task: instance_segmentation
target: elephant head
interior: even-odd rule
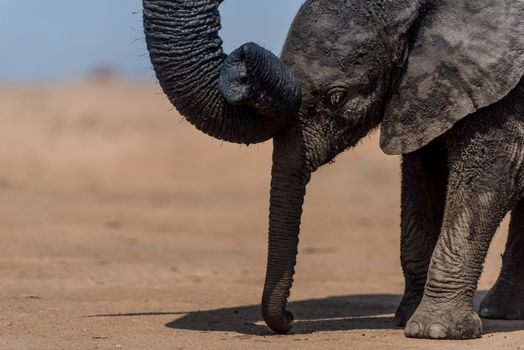
[[[222,140],[247,144],[273,139],[274,149],[270,200],[268,261],[262,304],[263,319],[276,332],[285,333],[293,326],[293,316],[286,309],[296,261],[299,229],[306,186],[315,170],[355,144],[382,123],[381,145],[387,153],[398,154],[412,151],[426,144],[452,127],[455,122],[478,109],[500,100],[519,82],[524,68],[523,2],[508,0],[478,0],[474,2],[457,0],[379,0],[375,1],[349,0],[307,0],[294,20],[280,59],[254,43],[246,44],[228,56],[223,53],[219,36],[220,20],[218,9],[221,0],[143,0],[146,40],[155,71],[163,90],[180,113],[200,130]]]

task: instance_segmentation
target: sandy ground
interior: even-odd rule
[[[481,340],[461,342],[439,342],[408,340],[392,323],[392,316],[403,289],[399,258],[399,158],[382,155],[375,136],[314,175],[306,198],[297,271],[290,307],[298,320],[291,335],[275,336],[261,323],[258,308],[265,268],[268,192],[271,143],[246,148],[222,143],[200,134],[179,118],[153,84],[130,85],[111,83],[62,86],[0,86],[0,349],[297,349],[524,349],[524,322],[484,322],[485,334]],[[480,286],[481,294],[493,284],[500,267],[500,257],[505,239],[505,224],[492,246]]]

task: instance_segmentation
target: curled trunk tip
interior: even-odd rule
[[[275,135],[294,117],[300,103],[300,87],[290,70],[283,62],[268,51],[254,44],[247,44],[236,51],[240,55],[234,54],[228,62],[235,62],[234,66],[225,64],[226,56],[223,52],[221,39],[218,34],[221,26],[218,8],[221,0],[143,0],[144,27],[147,46],[156,75],[163,90],[177,110],[195,127],[209,135],[222,140],[238,143],[248,144],[266,141]],[[223,91],[229,97],[242,91],[250,91],[249,95],[236,101],[224,99]],[[219,89],[220,79],[223,83]]]

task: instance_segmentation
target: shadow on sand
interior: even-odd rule
[[[395,295],[352,295],[350,296],[336,296],[320,299],[314,299],[290,302],[287,307],[295,315],[295,323],[292,334],[305,334],[320,331],[330,331],[360,329],[385,329],[394,328],[392,316],[402,296]],[[261,319],[260,305],[251,305],[205,311],[191,312],[180,318],[168,323],[167,327],[175,329],[187,329],[205,331],[212,331],[235,332],[252,335],[264,335],[273,334]]]
[[[288,307],[295,315],[295,325],[291,333],[296,334],[306,334],[314,332],[364,329],[394,329],[393,316],[397,306],[401,299],[401,295],[381,294],[371,294],[369,295],[358,295],[336,296],[325,298],[291,302]],[[249,305],[211,310],[186,312],[155,312],[96,315],[89,317],[113,317],[171,315],[180,315],[182,316],[166,324],[168,328],[213,332],[235,332],[248,335],[268,335],[273,334],[261,320],[259,305]],[[484,334],[524,330],[524,321],[484,320],[483,321]],[[478,292],[475,297],[475,305],[478,310],[479,303],[487,292]]]

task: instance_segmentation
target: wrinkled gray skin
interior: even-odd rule
[[[510,234],[500,277],[482,304],[481,316],[511,319],[524,318],[524,235],[524,204],[520,202],[523,182],[524,108],[524,83],[520,83],[522,56],[518,33],[522,26],[513,20],[496,23],[497,28],[506,25],[516,35],[506,41],[518,49],[499,52],[484,45],[502,42],[504,38],[496,30],[473,32],[465,41],[474,43],[467,58],[445,36],[438,33],[439,27],[448,28],[445,19],[453,16],[440,13],[442,21],[431,21],[431,16],[440,14],[431,1],[403,0],[307,0],[294,21],[280,59],[254,44],[246,44],[227,57],[223,54],[218,33],[220,22],[218,7],[221,0],[144,0],[144,23],[148,47],[159,82],[170,100],[185,117],[200,130],[222,140],[247,144],[273,139],[274,146],[270,204],[268,260],[262,303],[263,318],[275,332],[286,333],[293,327],[293,316],[285,307],[293,280],[302,208],[307,184],[314,171],[382,124],[382,146],[387,153],[403,153],[401,255],[406,284],[404,297],[395,318],[408,337],[461,339],[479,337],[481,332],[480,320],[473,310],[472,300],[492,236],[506,212],[513,210]],[[455,22],[475,26],[478,11],[471,2],[442,0],[443,7],[450,6]],[[456,60],[470,68],[480,55],[484,70],[448,67]],[[515,3],[517,12],[523,8],[522,0],[506,0],[505,12]],[[499,6],[494,0],[478,0],[478,6]],[[438,83],[429,72],[443,75]],[[461,29],[453,40],[470,31]],[[430,43],[418,42],[427,36]],[[492,25],[484,19],[482,26]]]

